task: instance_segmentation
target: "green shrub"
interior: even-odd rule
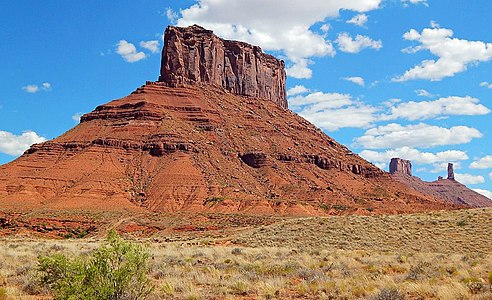
[[[6,300],[7,298],[7,292],[5,288],[0,288],[0,300]]]
[[[149,257],[148,252],[140,245],[123,240],[115,231],[111,231],[108,235],[105,243],[95,250],[89,258],[85,259],[78,257],[71,259],[62,254],[57,254],[38,258],[41,283],[54,292],[56,299],[117,299],[121,300],[128,299],[144,299],[152,292],[153,288],[147,276],[149,270],[147,261]]]

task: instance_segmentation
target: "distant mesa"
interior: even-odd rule
[[[392,158],[390,162],[389,168],[390,174],[393,174],[398,173],[405,176],[412,176],[412,166],[411,161],[398,158]]]
[[[410,187],[425,194],[433,196],[440,199],[446,203],[461,205],[472,207],[492,207],[492,200],[470,189],[464,185],[455,180],[454,167],[453,163],[449,163],[447,169],[448,175],[446,179],[439,175],[438,180],[431,182],[426,182],[415,176],[412,176],[412,165],[410,161],[399,158],[391,158],[389,170],[393,178]]]

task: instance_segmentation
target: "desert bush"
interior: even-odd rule
[[[0,288],[0,300],[6,300],[7,298],[7,292],[5,288]]]
[[[149,257],[148,252],[140,245],[125,241],[115,232],[111,231],[108,235],[105,243],[98,248],[86,259],[79,257],[71,259],[62,254],[57,254],[38,258],[40,278],[42,284],[55,293],[55,299],[129,299],[144,299],[152,292],[153,288],[147,276],[149,270],[147,261]]]
[[[370,300],[404,300],[404,297],[397,289],[393,288],[384,288],[377,294],[371,297]]]

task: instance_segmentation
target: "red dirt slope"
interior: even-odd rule
[[[399,213],[451,207],[404,186],[385,173],[339,144],[302,118],[272,102],[232,94],[224,90],[206,85],[172,88],[163,83],[150,82],[128,96],[98,107],[92,112],[83,116],[80,124],[54,140],[35,145],[17,160],[0,167],[0,209],[29,209],[33,208],[111,210],[128,209],[162,211],[208,211],[298,215],[356,213]]]

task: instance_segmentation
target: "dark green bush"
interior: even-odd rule
[[[62,254],[56,254],[39,258],[40,282],[55,293],[55,299],[86,299],[117,300],[144,299],[152,292],[153,288],[147,275],[149,271],[148,263],[149,253],[140,245],[123,240],[116,232],[111,231],[104,244],[94,251],[90,257],[86,259],[78,257],[71,259]]]

